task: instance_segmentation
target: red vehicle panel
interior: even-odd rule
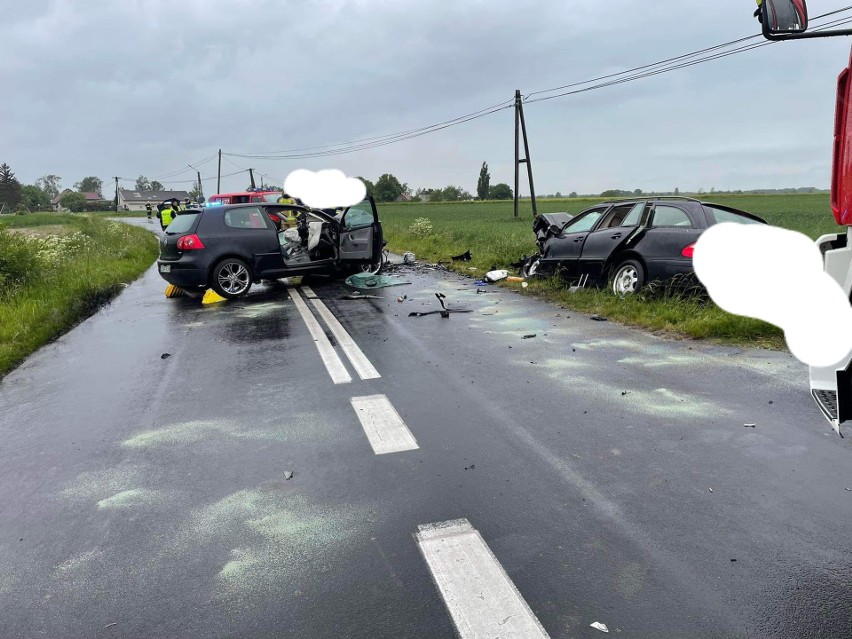
[[[282,194],[282,191],[255,191],[251,192],[242,192],[224,193],[213,195],[208,200],[208,205],[255,203],[275,203]]]
[[[850,57],[850,66],[844,69],[838,77],[838,84],[833,145],[833,157],[831,191],[831,205],[837,224],[845,226],[852,226],[852,128],[849,123],[852,118],[852,82],[849,77],[852,72],[852,57]]]

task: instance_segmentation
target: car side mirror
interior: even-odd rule
[[[808,21],[807,9],[805,0],[762,0],[760,7],[760,15],[764,37],[768,37],[791,34],[799,34],[807,31]]]
[[[562,227],[556,224],[551,224],[549,228],[549,230],[550,234],[555,236],[560,234],[562,230]]]

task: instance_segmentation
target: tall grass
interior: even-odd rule
[[[29,226],[36,227],[60,224],[70,226],[69,232],[58,235],[42,235],[26,236],[9,230],[7,221],[0,222],[0,378],[31,353],[90,315],[121,290],[121,283],[129,283],[150,266],[157,254],[157,239],[148,231],[87,215],[36,214],[11,218],[15,227]]]
[[[537,250],[532,232],[532,213],[530,200],[523,200],[519,219],[513,218],[513,203],[509,201],[450,203],[405,203],[380,205],[379,210],[389,248],[395,252],[412,251],[420,258],[435,262],[470,250],[473,256],[472,262],[452,262],[449,267],[460,272],[479,277],[492,267],[508,268],[523,255],[533,255]],[[586,290],[570,294],[562,281],[548,280],[533,283],[523,292],[552,300],[577,311],[600,314],[625,323],[674,335],[742,344],[783,346],[782,332],[776,327],[759,321],[728,314],[707,300],[683,299],[663,291],[628,299],[617,297],[605,290]],[[814,239],[823,234],[841,231],[831,216],[828,193],[778,195],[703,195],[702,199],[742,209],[762,217],[772,224],[801,232]],[[597,198],[539,199],[538,213],[563,211],[576,213],[602,200]],[[433,230],[425,235],[415,221],[426,218]]]

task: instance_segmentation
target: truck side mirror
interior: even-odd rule
[[[802,33],[806,31],[808,24],[807,8],[805,0],[762,0],[760,7],[760,12],[763,34],[768,38],[781,35]]]

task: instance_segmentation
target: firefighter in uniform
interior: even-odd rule
[[[168,225],[172,222],[177,213],[174,207],[175,207],[174,201],[169,201],[164,207],[160,213],[160,221],[162,229],[165,230]]]
[[[282,230],[288,228],[292,228],[297,226],[298,221],[294,211],[291,209],[287,211],[287,217],[282,220]],[[285,191],[276,203],[294,206],[297,205],[297,201],[290,197]]]

